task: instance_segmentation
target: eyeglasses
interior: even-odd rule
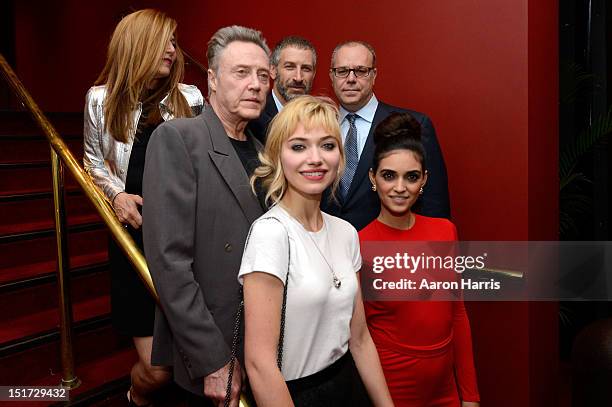
[[[336,78],[345,78],[349,76],[352,71],[357,78],[361,78],[369,76],[370,72],[376,68],[373,67],[358,66],[354,68],[342,67],[330,68]]]

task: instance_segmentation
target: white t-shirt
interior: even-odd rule
[[[350,326],[357,289],[356,272],[361,268],[361,258],[357,231],[347,222],[339,218],[323,213],[323,228],[317,232],[309,232],[280,206],[276,205],[254,222],[246,245],[238,278],[241,284],[244,275],[254,272],[265,272],[277,277],[284,283],[289,269],[282,368],[284,380],[291,380],[307,376],[328,367],[347,352],[350,335]],[[340,288],[334,287],[332,274],[327,262],[341,282]],[[313,241],[326,258],[326,262]]]

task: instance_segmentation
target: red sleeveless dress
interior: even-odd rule
[[[368,326],[379,354],[386,380],[396,407],[459,407],[461,401],[479,401],[479,396],[473,360],[471,333],[468,318],[462,301],[366,301],[364,304]],[[361,245],[369,241],[457,241],[456,227],[449,220],[415,215],[415,225],[409,230],[394,229],[375,220],[359,232]]]

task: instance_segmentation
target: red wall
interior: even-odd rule
[[[295,3],[281,1],[201,2],[180,0],[173,3],[158,1],[131,1],[136,8],[148,5],[164,9],[179,21],[179,43],[203,63],[206,43],[213,32],[224,25],[239,24],[261,29],[272,46],[285,35],[298,34],[312,40],[320,56],[314,92],[332,94],[327,71],[331,52],[336,43],[347,39],[364,39],[377,49],[379,70],[375,91],[380,100],[429,113],[436,126],[448,167],[453,216],[463,240],[519,240],[556,238],[557,188],[557,1],[536,0],[354,1]],[[78,0],[60,0],[53,2],[16,2],[18,74],[45,110],[72,111],[81,110],[84,94],[103,66],[106,43],[119,16],[126,11],[125,2],[111,0],[86,6]],[[555,306],[521,303],[469,304],[483,406],[528,406],[557,405],[552,402],[555,354],[557,335]],[[191,79],[205,84],[202,76],[190,75]]]

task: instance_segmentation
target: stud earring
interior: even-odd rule
[[[375,184],[372,184],[371,188],[373,192],[374,190],[374,193],[377,189]]]
[[[422,195],[424,191],[422,186],[419,191],[419,194]]]

